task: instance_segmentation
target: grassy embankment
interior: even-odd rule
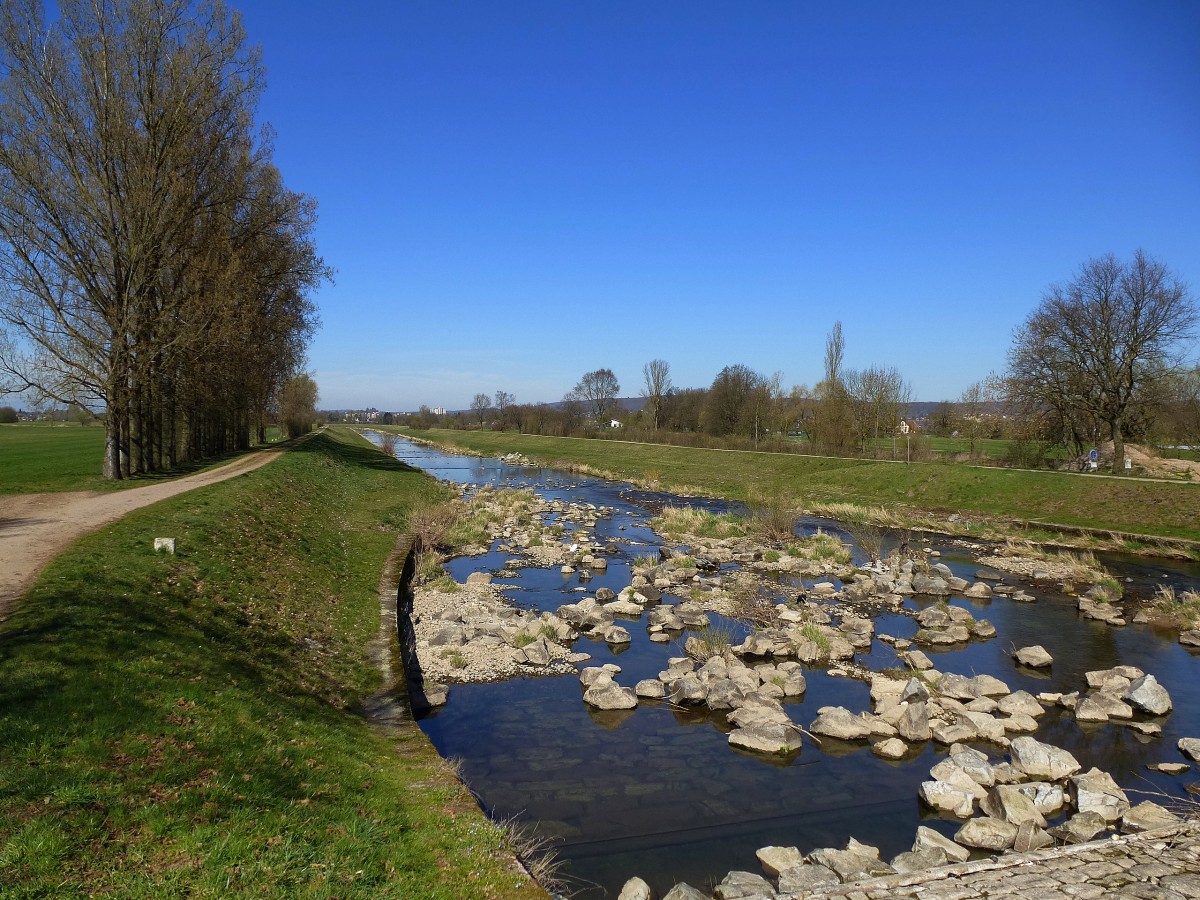
[[[912,526],[926,524],[968,534],[997,536],[1015,522],[1032,522],[1187,540],[1200,540],[1200,484],[1174,484],[1049,472],[975,467],[943,463],[898,463],[782,454],[720,451],[591,439],[557,438],[494,432],[441,430],[417,431],[396,429],[418,437],[490,455],[516,451],[550,462],[565,461],[642,484],[658,484],[662,489],[743,500],[783,495],[799,496],[807,505],[850,503],[865,507],[881,507]],[[1138,540],[1121,542],[1122,549],[1140,550]],[[1049,536],[1031,528],[1026,535],[1035,538]],[[961,517],[955,523],[946,520],[953,513]]]
[[[142,510],[80,541],[51,564],[0,629],[0,895],[8,897],[108,895],[139,898],[176,896],[501,898],[545,896],[512,868],[504,831],[490,823],[415,725],[384,735],[363,719],[358,706],[382,682],[364,647],[379,631],[379,574],[411,510],[442,495],[435,482],[376,451],[347,429],[334,429],[292,450],[265,468]],[[153,554],[152,537],[176,536],[177,555]]]
[[[913,442],[912,449],[916,450],[919,446],[929,453],[947,455],[968,454],[973,450],[969,439],[937,436],[922,434],[917,441]],[[979,456],[994,459],[1003,459],[1010,449],[1013,441],[1005,439],[976,439],[973,451]],[[905,441],[903,437],[894,439],[890,438],[868,439],[867,446],[869,450],[877,451],[885,457],[894,453],[894,459],[905,459]],[[787,439],[804,448],[804,452],[815,452],[810,441],[805,437],[791,436]]]
[[[226,462],[241,452],[188,464],[167,472],[117,481],[105,480],[100,475],[104,445],[104,429],[98,425],[53,425],[40,423],[0,424],[0,495],[49,492],[122,489],[189,474]],[[268,440],[281,438],[277,429],[268,429]]]

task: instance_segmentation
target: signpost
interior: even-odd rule
[[[901,420],[899,427],[900,431],[906,437],[906,465],[911,465],[910,439],[909,435],[910,431],[910,426],[905,420]]]

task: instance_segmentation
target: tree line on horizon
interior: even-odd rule
[[[1048,451],[1059,450],[1074,459],[1104,441],[1113,441],[1112,471],[1122,468],[1125,440],[1200,448],[1200,362],[1187,356],[1198,318],[1191,290],[1164,265],[1138,249],[1128,262],[1109,255],[1087,260],[1068,281],[1050,286],[1014,335],[1006,371],[974,381],[957,399],[940,402],[924,422],[926,434],[961,437],[973,457],[980,440],[1008,438],[1007,462],[1024,466],[1045,464]],[[844,367],[845,335],[839,320],[825,338],[824,377],[816,385],[784,387],[782,373],[766,376],[741,363],[724,367],[707,388],[678,388],[672,382],[669,363],[657,358],[642,366],[641,411],[619,413],[623,436],[694,445],[806,450],[835,455],[895,456],[898,427],[911,401],[911,387],[896,367],[873,365],[861,370]],[[426,408],[396,420],[417,427],[488,427],[559,436],[608,434],[621,386],[610,368],[588,371],[559,404],[519,404],[509,392],[477,393],[467,412],[438,416]]]
[[[262,442],[268,416],[282,417],[290,432],[310,429],[317,386],[301,369],[318,318],[310,294],[331,273],[314,248],[315,201],[288,188],[273,162],[270,132],[254,125],[265,73],[256,48],[248,46],[240,16],[217,0],[58,0],[52,17],[39,0],[11,0],[0,7],[0,390],[99,411],[106,429],[104,474],[112,479],[153,471]]]

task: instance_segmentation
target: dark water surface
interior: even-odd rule
[[[929,813],[917,799],[917,788],[941,756],[930,743],[897,763],[881,760],[864,744],[824,740],[819,748],[807,737],[800,753],[785,761],[735,751],[727,745],[724,714],[680,713],[665,705],[645,701],[634,711],[597,712],[584,704],[578,680],[569,676],[451,687],[449,704],[420,723],[443,757],[461,759],[463,777],[491,817],[526,821],[553,840],[578,897],[615,897],[627,877],[640,874],[662,895],[679,880],[704,888],[732,869],[760,870],[754,851],[762,846],[843,847],[849,837],[880,847],[885,859],[910,848],[918,823],[952,835],[961,823]],[[1181,796],[1193,776],[1172,777],[1145,770],[1147,763],[1181,761],[1177,739],[1200,734],[1200,659],[1176,643],[1174,634],[1139,626],[1116,628],[1078,618],[1073,600],[1032,588],[1039,601],[1025,605],[1000,597],[987,601],[951,600],[996,625],[998,637],[930,655],[939,671],[996,675],[1016,691],[1085,691],[1084,672],[1128,663],[1155,675],[1171,694],[1175,710],[1161,719],[1162,737],[1148,738],[1120,725],[1080,726],[1069,713],[1053,710],[1041,719],[1037,738],[1071,751],[1083,765],[1104,768],[1128,791],[1158,791]],[[661,541],[645,525],[650,510],[670,498],[602,480],[438,451],[401,441],[398,457],[448,482],[531,488],[546,498],[613,507],[612,517],[598,519],[595,540],[627,539],[604,572],[585,583],[554,570],[526,568],[504,581],[515,604],[550,612],[606,586],[618,592],[630,582],[631,561]],[[573,649],[593,656],[584,666],[613,662],[623,668],[616,681],[628,687],[665,669],[668,657],[683,655],[680,643],[654,644],[641,622],[626,622],[634,641],[622,652],[580,637]],[[824,705],[842,705],[854,712],[870,709],[868,684],[829,675],[820,667],[807,671],[808,693],[787,707],[794,721],[806,728]],[[1108,556],[1103,563],[1139,591],[1166,582],[1179,588],[1200,587],[1200,567],[1185,563]],[[1056,660],[1047,674],[1018,669],[1009,655],[1013,647],[1042,644]],[[446,568],[460,581],[473,571],[499,571],[511,554],[494,553],[451,561]],[[979,566],[964,549],[938,544],[942,562],[970,581]],[[905,615],[877,617],[876,632],[910,639],[918,626]],[[892,647],[876,639],[870,652],[855,659],[874,670],[897,664]],[[721,501],[679,499],[675,502],[724,511]],[[825,522],[802,521],[797,530],[810,532]],[[998,747],[980,744],[994,759],[1004,756]]]

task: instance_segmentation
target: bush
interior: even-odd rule
[[[1043,468],[1046,464],[1046,457],[1047,445],[1039,441],[1024,439],[1016,439],[1011,441],[1003,457],[1003,461],[1006,466],[1022,468]]]
[[[463,507],[453,501],[419,509],[412,514],[409,524],[410,530],[416,535],[418,549],[423,552],[447,547],[449,533],[463,516]]]
[[[18,417],[16,409],[10,406],[0,407],[0,423],[5,424],[10,424],[18,421]]]
[[[763,539],[773,541],[787,541],[793,538],[796,520],[803,514],[803,506],[799,500],[784,494],[776,493],[763,498],[756,499],[751,503],[752,515],[752,529]]]

